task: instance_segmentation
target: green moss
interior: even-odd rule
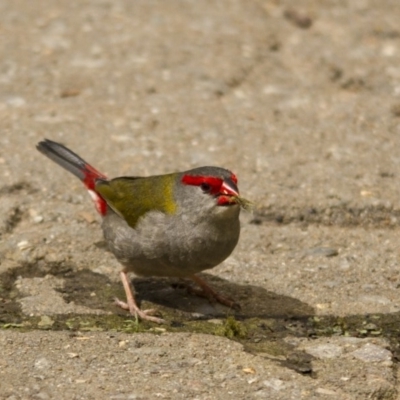
[[[217,327],[214,334],[226,337],[230,339],[245,339],[248,333],[247,329],[244,324],[238,321],[232,316],[228,316],[224,322],[222,326]]]
[[[123,327],[122,331],[126,333],[137,333],[143,331],[143,326],[141,326],[140,321],[136,318],[134,319],[127,319],[123,321]]]

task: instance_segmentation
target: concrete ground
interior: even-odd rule
[[[47,1],[43,0],[4,0],[0,2],[0,338],[0,399],[400,399],[399,373],[400,295],[400,221],[400,3],[396,0],[309,1],[245,0],[208,1],[116,0]],[[123,295],[118,273],[120,265],[106,249],[95,210],[80,182],[35,151],[35,144],[44,137],[64,143],[109,176],[159,174],[205,165],[220,165],[237,173],[241,194],[255,203],[254,213],[243,213],[241,241],[230,258],[203,276],[243,305],[237,313],[187,293],[177,282],[133,278],[143,305],[157,308],[169,322],[166,326],[138,323],[112,305],[113,297]]]

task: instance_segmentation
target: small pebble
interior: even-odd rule
[[[39,215],[38,215],[34,217],[33,220],[34,223],[39,223],[43,222],[43,216]]]
[[[342,349],[339,345],[331,344],[327,343],[329,344],[322,344],[314,346],[310,346],[305,348],[305,351],[315,357],[321,359],[331,359],[336,358],[342,355]]]
[[[336,256],[339,254],[337,249],[329,247],[316,247],[308,250],[306,252],[307,255],[312,256],[331,257]]]
[[[368,343],[360,348],[348,354],[355,358],[364,362],[376,362],[391,361],[392,355],[390,351],[382,347],[369,343]]]
[[[256,373],[255,369],[251,367],[246,367],[248,368],[243,368],[242,371],[247,374],[254,374]]]
[[[24,241],[20,241],[17,245],[17,246],[20,250],[24,250],[28,249],[31,245],[30,244],[27,240],[22,240]]]

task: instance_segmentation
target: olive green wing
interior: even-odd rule
[[[176,210],[176,206],[173,195],[173,190],[176,178],[175,174],[163,175],[143,178],[131,177],[120,177],[108,181],[100,180],[96,181],[95,189],[106,202],[111,209],[127,221],[129,226],[134,228],[141,217],[150,211],[159,211],[168,214],[174,214]]]

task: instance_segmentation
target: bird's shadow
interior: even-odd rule
[[[240,305],[240,310],[234,310],[215,302],[211,302],[206,298],[193,294],[181,280],[165,278],[144,278],[134,277],[131,281],[135,291],[137,301],[143,309],[151,308],[158,310],[163,316],[168,313],[168,318],[180,319],[184,316],[188,318],[213,318],[231,315],[242,319],[253,318],[299,318],[314,315],[314,309],[307,304],[297,299],[268,291],[261,287],[248,284],[238,284],[210,274],[204,273],[199,275],[217,292],[232,299]],[[97,309],[104,309],[122,315],[128,315],[127,311],[121,309],[115,306],[114,301],[115,297],[125,301],[125,294],[121,283],[112,281],[103,275],[95,273],[87,269],[72,272],[63,275],[64,282],[62,293],[65,300]],[[90,294],[94,292],[101,294],[94,297]]]
[[[246,284],[238,284],[210,274],[203,273],[199,275],[217,292],[232,299],[240,305],[240,310],[234,310],[203,297],[192,293],[182,281],[171,279],[149,278],[134,278],[132,282],[137,294],[138,301],[143,302],[142,306],[148,307],[156,304],[162,313],[164,308],[170,311],[211,318],[232,315],[241,319],[252,318],[280,318],[303,317],[314,315],[314,309],[309,305],[291,297],[274,293],[258,286]]]

